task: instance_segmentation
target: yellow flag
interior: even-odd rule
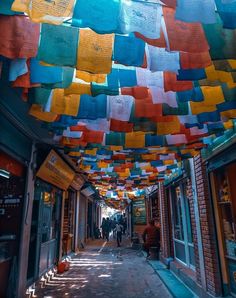
[[[93,74],[83,71],[77,70],[76,73],[76,78],[78,78],[86,82],[91,83],[89,82],[101,83],[105,83],[106,81],[106,76],[108,75],[104,74]]]
[[[164,160],[163,163],[165,165],[170,165],[174,164],[174,160]]]
[[[234,59],[229,59],[228,62],[230,65],[232,69],[236,69],[236,60]]]
[[[213,86],[215,87],[209,86],[202,86],[201,89],[204,97],[204,101],[200,102],[190,102],[191,110],[194,115],[206,112],[212,112],[216,110],[216,104],[220,104],[220,103],[224,102],[224,95],[221,86]]]
[[[228,121],[223,123],[225,129],[229,129],[233,128],[234,125],[232,120],[228,120]]]
[[[113,151],[118,151],[123,150],[123,146],[117,146],[113,145],[115,146],[109,146],[110,150]]]
[[[112,52],[113,48],[114,34],[98,34],[88,29],[81,29],[80,32],[78,51],[77,60],[77,69],[80,70],[90,72],[96,74],[106,74],[110,73],[112,64]]]
[[[215,87],[209,86],[205,86],[201,87],[201,89],[204,97],[204,101],[203,102],[199,102],[199,104],[219,104],[223,102],[224,102],[224,95],[221,86],[213,86]]]
[[[236,110],[227,110],[229,111],[225,111],[220,113],[222,117],[224,117],[228,119],[235,118],[236,118]]]
[[[101,168],[107,168],[109,164],[102,161],[99,161],[98,163],[98,167]]]
[[[125,138],[125,147],[128,148],[140,148],[145,147],[145,133],[141,132],[133,132],[131,133],[126,133]]]
[[[80,94],[78,95],[86,94],[91,95],[91,88],[90,84],[85,84],[77,83],[73,82],[69,87],[64,90],[64,94],[66,95],[75,94]]]
[[[32,1],[33,0],[16,0],[12,3],[11,10],[13,11],[24,12],[28,14],[29,14],[29,6]]]
[[[97,152],[97,148],[93,148],[95,149],[92,149],[88,150],[90,149],[85,150],[85,154],[96,156]]]
[[[36,104],[33,104],[30,109],[29,113],[30,115],[35,117],[40,120],[47,122],[54,122],[56,120],[57,116],[57,114],[50,112],[45,112],[43,111],[41,106]]]
[[[11,9],[14,11],[18,11],[27,13],[33,22],[42,22],[54,24],[61,24],[67,18],[72,16],[72,12],[74,5],[74,0],[55,0],[51,1],[33,0],[15,0],[12,5]]]
[[[77,151],[71,151],[71,153],[70,151],[68,155],[74,157],[80,157],[81,155],[81,153]]]
[[[180,123],[178,119],[175,120],[177,121],[167,122],[158,122],[157,125],[157,135],[164,135],[178,133],[180,132]]]
[[[64,93],[64,89],[55,89],[53,92],[52,100],[51,105],[51,112],[59,114],[63,114],[73,116],[77,116],[80,102],[80,96],[76,94],[66,95],[65,97]]]

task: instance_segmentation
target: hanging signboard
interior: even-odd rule
[[[136,225],[145,225],[146,223],[146,211],[145,200],[143,199],[136,199],[138,200],[133,200],[133,205],[132,203],[133,209],[132,207],[133,215],[133,224]]]
[[[36,175],[43,180],[48,182],[56,186],[61,189],[65,190],[69,187],[73,180],[75,175],[74,171],[68,166],[54,150],[51,150],[45,161],[44,161]]]

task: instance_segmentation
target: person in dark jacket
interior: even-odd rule
[[[160,231],[159,227],[156,227],[155,224],[154,220],[150,220],[149,223],[149,224],[145,229],[142,236],[144,243],[143,248],[147,253],[147,259],[150,255],[150,251],[149,253],[150,247],[156,247],[158,255],[159,255],[160,245]]]
[[[102,238],[104,239],[106,235],[105,236],[106,230],[106,220],[103,216],[101,227],[102,231]]]

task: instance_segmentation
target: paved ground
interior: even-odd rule
[[[126,240],[121,248],[117,248],[115,241],[104,242],[104,240],[98,240],[85,247],[87,248],[71,260],[70,270],[61,275],[57,275],[43,288],[37,290],[34,297],[47,298],[62,297],[77,298],[91,298],[95,297],[110,298],[156,298],[154,297],[169,298],[171,296],[159,278],[140,252],[130,249]]]

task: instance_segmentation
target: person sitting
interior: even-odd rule
[[[145,229],[142,235],[143,241],[144,241],[143,248],[147,253],[147,258],[151,257],[150,256],[150,248],[152,247],[156,247],[158,256],[159,256],[160,244],[160,231],[159,227],[155,226],[155,224],[154,220],[150,220],[149,223],[149,224]]]

